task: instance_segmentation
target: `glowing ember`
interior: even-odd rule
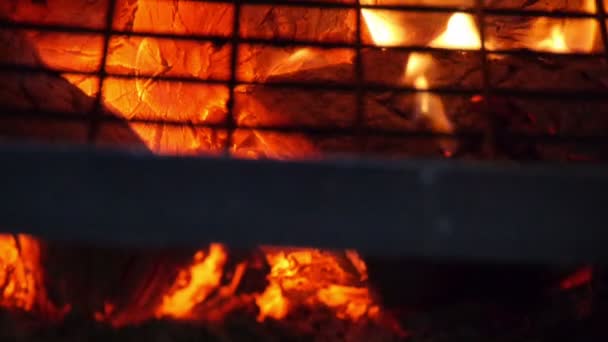
[[[193,307],[202,302],[208,297],[211,292],[217,289],[220,283],[223,272],[223,267],[227,258],[227,254],[223,246],[219,244],[212,244],[209,251],[209,255],[205,256],[204,252],[198,251],[194,257],[194,263],[186,270],[180,272],[174,285],[167,295],[163,296],[163,302],[156,312],[156,317],[170,316],[177,318],[188,318]]]
[[[287,316],[289,309],[289,304],[287,298],[285,298],[279,284],[272,282],[268,286],[261,295],[256,295],[256,303],[259,309],[257,320],[261,322],[267,317],[279,320]]]
[[[366,281],[368,277],[367,271],[367,267],[365,263],[358,253],[354,250],[347,250],[345,253],[347,257],[352,264],[357,270],[359,273],[361,282],[362,281]]]
[[[315,249],[291,249],[265,246],[262,250],[270,269],[266,277],[268,283],[263,291],[249,292],[237,291],[248,268],[258,270],[253,259],[238,263],[231,273],[226,270],[227,248],[219,244],[212,244],[207,254],[201,250],[196,253],[192,264],[181,269],[173,285],[157,294],[163,300],[153,312],[147,312],[131,305],[117,312],[114,303],[105,303],[102,311],[93,314],[96,320],[106,322],[118,327],[155,318],[167,318],[195,321],[218,322],[225,318],[227,314],[243,308],[250,312],[257,309],[257,321],[262,322],[267,319],[282,320],[299,308],[320,309],[328,310],[338,319],[356,322],[366,318],[375,320],[381,318],[381,312],[365,282],[367,278],[367,269],[365,263],[355,251],[348,251],[344,253],[323,251]]]
[[[12,235],[0,235],[0,261],[2,264],[0,271],[0,282],[2,285],[2,299],[0,303],[3,307],[12,307],[22,309],[27,311],[31,310],[35,303],[36,299],[37,281],[35,272],[39,271],[38,259],[39,257],[37,247],[33,241],[29,237],[21,236],[16,237]],[[25,249],[29,249],[29,254],[22,253]]]
[[[271,270],[268,276],[269,285],[262,295],[257,296],[256,301],[260,310],[258,320],[262,321],[267,317],[278,319],[284,318],[289,312],[290,308],[321,305],[332,309],[338,318],[356,321],[366,316],[372,318],[377,316],[379,309],[374,303],[367,287],[350,273],[346,271],[344,263],[350,259],[356,262],[349,264],[359,270],[361,278],[366,279],[366,267],[357,254],[352,251],[340,263],[338,254],[312,249],[299,249],[287,250],[276,248],[264,248],[268,262],[271,266]]]
[[[479,49],[481,46],[481,40],[473,16],[469,14],[461,13],[454,13],[448,21],[446,30],[430,43],[430,46],[439,48],[460,49]]]
[[[67,307],[62,310],[58,310],[48,301],[45,286],[43,280],[43,270],[40,259],[40,246],[38,241],[30,236],[22,234],[15,235],[7,234],[0,234],[0,290],[2,295],[0,299],[0,307],[30,311],[35,309],[48,315],[54,318],[60,318],[70,309]]]
[[[560,283],[560,288],[563,290],[568,290],[589,284],[593,278],[593,268],[590,266],[586,266],[579,269],[575,272],[564,279]]]
[[[331,308],[335,308],[337,317],[344,319],[358,320],[367,314],[371,317],[375,316],[378,311],[378,307],[372,304],[371,297],[368,289],[361,287],[355,287],[336,285],[329,285],[328,287],[320,289],[317,293],[317,299],[324,304]]]

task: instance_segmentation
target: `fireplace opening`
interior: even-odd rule
[[[608,158],[607,40],[605,3],[601,0],[551,1],[488,0],[326,0],[321,1],[237,0],[7,0],[0,7],[0,143],[83,146],[162,155],[317,161],[345,157],[359,159],[433,159],[470,161],[602,163]],[[110,246],[94,241],[76,243],[21,234],[0,234],[0,334],[7,340],[127,341],[145,339],[167,341],[211,340],[486,341],[606,341],[605,275],[593,264],[508,265],[466,260],[435,261],[364,254],[354,250],[266,245],[243,249],[224,242],[166,248]]]

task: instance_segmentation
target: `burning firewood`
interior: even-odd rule
[[[0,86],[0,103],[5,109],[5,117],[0,118],[0,134],[5,137],[35,139],[45,141],[56,141],[82,143],[86,142],[91,129],[89,125],[77,120],[85,115],[93,115],[95,103],[94,97],[90,96],[98,91],[97,81],[95,77],[83,76],[71,74],[46,73],[3,71]],[[39,51],[25,35],[18,32],[0,31],[0,42],[5,46],[11,46],[7,53],[0,56],[0,62],[7,63],[13,63],[30,67],[38,67],[44,65],[39,56]],[[99,139],[104,142],[129,144],[133,147],[143,146],[141,141],[126,124],[116,123],[112,130],[106,131],[99,135]],[[63,121],[37,116],[38,111],[48,111],[58,113],[63,116]],[[102,108],[99,112],[108,115],[114,115],[110,110]],[[66,120],[71,116],[73,120]]]

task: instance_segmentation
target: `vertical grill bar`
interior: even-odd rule
[[[496,130],[497,128],[495,116],[490,110],[490,106],[488,104],[491,95],[490,82],[490,74],[487,57],[485,31],[485,7],[484,0],[475,0],[475,8],[477,23],[479,30],[480,43],[481,43],[479,52],[482,75],[482,93],[483,99],[482,106],[483,114],[487,119],[488,127],[486,127],[486,132],[484,132],[484,153],[489,158],[493,158],[496,152]]]
[[[601,32],[600,32],[603,45],[604,53],[608,59],[608,35],[606,21],[606,14],[604,5],[603,0],[596,0],[596,15],[598,22],[599,20],[599,25]]]
[[[102,55],[98,75],[99,76],[98,83],[98,92],[95,98],[90,120],[90,124],[87,138],[89,144],[94,144],[96,140],[99,130],[100,118],[103,114],[102,103],[102,97],[104,82],[107,75],[106,72],[106,64],[109,47],[109,43],[112,35],[115,11],[117,0],[109,0],[106,15],[103,46]]]
[[[355,0],[356,2],[355,8],[356,12],[356,17],[355,63],[356,100],[356,112],[355,131],[361,131],[364,129],[365,111],[365,101],[366,91],[364,85],[364,74],[362,56],[362,17],[360,0]],[[363,150],[366,144],[366,140],[363,134],[357,134],[359,147]]]
[[[242,5],[241,0],[233,0],[234,5],[232,29],[231,42],[230,78],[228,83],[229,89],[229,97],[227,103],[227,117],[226,125],[228,132],[227,131],[228,136],[224,153],[228,158],[231,153],[231,147],[233,143],[234,133],[236,129],[235,110],[234,112],[235,102],[235,89],[237,82],[237,74],[236,70],[238,61],[238,53],[240,34],[239,35],[240,27],[240,14]]]

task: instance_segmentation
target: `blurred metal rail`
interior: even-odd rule
[[[603,166],[528,165],[524,166],[429,161],[387,162],[343,161],[308,163],[162,157],[135,153],[21,145],[0,147],[0,225],[6,232],[27,232],[49,239],[140,246],[199,245],[209,241],[222,241],[238,247],[265,244],[294,245],[358,249],[363,253],[389,257],[425,257],[433,259],[452,258],[507,262],[549,262],[608,261],[607,209],[603,200],[608,192],[608,168]]]

